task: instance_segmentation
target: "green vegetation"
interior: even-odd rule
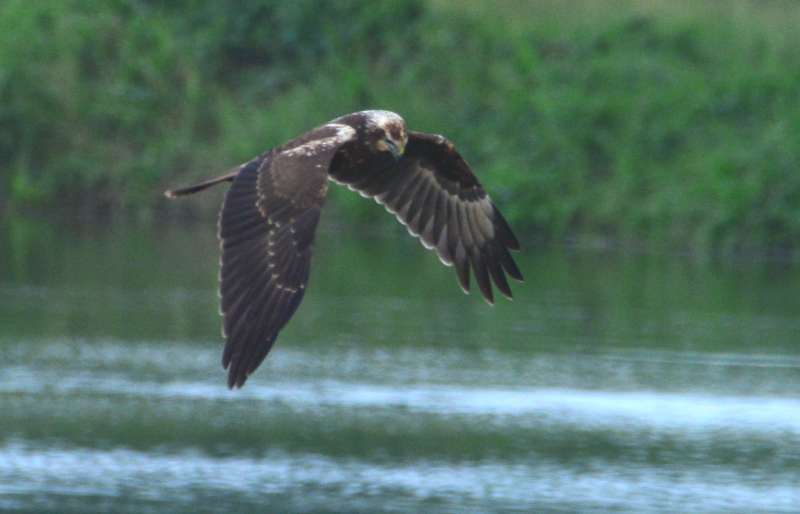
[[[340,113],[373,107],[397,110],[417,129],[444,133],[453,139],[515,224],[549,238],[583,234],[682,242],[700,248],[789,245],[800,237],[800,40],[800,3],[787,1],[759,2],[732,0],[709,3],[635,1],[575,2],[468,2],[410,0],[251,2],[232,8],[224,2],[177,0],[6,0],[0,4],[0,194],[12,208],[63,202],[91,209],[149,212],[164,205],[159,193],[164,187],[212,175]],[[375,206],[338,191],[332,201],[354,216],[373,217]],[[209,197],[203,201],[210,210],[219,197]]]

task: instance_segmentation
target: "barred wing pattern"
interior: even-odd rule
[[[332,178],[365,196],[374,198],[407,227],[410,233],[419,238],[426,248],[435,250],[443,264],[455,266],[459,283],[466,293],[470,290],[470,269],[486,301],[493,304],[492,282],[508,299],[513,296],[505,274],[521,282],[524,278],[508,250],[519,250],[519,243],[506,221],[494,205],[466,162],[455,150],[451,142],[441,136],[410,131],[407,147],[397,166],[379,170],[331,170]]]
[[[268,354],[279,332],[293,315],[303,298],[309,275],[313,239],[327,191],[327,171],[330,161],[343,140],[353,134],[327,126],[295,147],[273,151],[243,166],[226,195],[220,217],[219,232],[222,250],[220,280],[221,311],[224,317],[223,332],[226,342],[221,364],[228,370],[228,387],[240,387]]]

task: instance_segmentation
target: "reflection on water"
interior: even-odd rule
[[[421,458],[409,464],[393,465],[315,455],[271,453],[257,460],[246,456],[214,458],[195,452],[145,454],[123,449],[104,451],[82,449],[30,449],[11,444],[3,451],[21,485],[0,488],[0,492],[33,498],[30,503],[41,509],[60,509],[69,504],[77,510],[105,506],[119,512],[127,506],[131,512],[163,508],[166,503],[171,513],[184,508],[191,513],[197,504],[208,510],[232,507],[259,512],[267,499],[278,498],[281,511],[390,511],[453,510],[454,504],[467,511],[497,510],[526,512],[537,508],[584,511],[600,505],[603,509],[658,510],[693,512],[708,510],[754,512],[794,508],[797,496],[791,477],[784,477],[780,484],[736,484],[737,477],[722,475],[709,468],[681,472],[653,467],[639,467],[633,470],[616,464],[589,465],[584,469],[574,469],[550,463],[511,464],[489,460],[477,463],[438,463]],[[36,494],[47,487],[49,498]],[[6,474],[6,466],[0,463],[0,473]],[[13,467],[18,460],[22,473]],[[121,495],[126,504],[117,503]],[[12,500],[6,506],[16,506]]]
[[[800,468],[800,300],[795,292],[800,272],[796,265],[758,262],[697,263],[684,258],[554,249],[522,253],[520,263],[530,282],[516,288],[516,299],[492,308],[460,293],[451,272],[387,222],[389,235],[359,239],[324,226],[307,298],[266,362],[241,391],[227,391],[219,361],[221,348],[215,289],[217,259],[213,225],[152,229],[124,226],[98,230],[56,229],[44,223],[18,220],[0,228],[0,510],[27,512],[412,512],[573,511],[794,512],[800,504],[797,475]]]

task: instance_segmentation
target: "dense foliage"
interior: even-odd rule
[[[506,2],[487,13],[490,3],[410,0],[322,0],[226,2],[183,0],[6,0],[0,4],[0,193],[12,208],[61,202],[93,209],[148,212],[164,203],[158,192],[166,186],[211,175],[341,113],[377,106],[401,112],[414,129],[445,133],[458,145],[515,224],[549,237],[587,234],[683,241],[702,248],[729,248],[741,245],[788,245],[800,235],[800,39],[747,17],[762,4],[727,0],[711,10],[678,2],[691,13],[679,16],[638,7],[639,1],[615,2],[611,9],[591,9],[577,1],[570,10],[532,2]],[[354,216],[367,217],[377,208],[349,194],[335,193],[332,201]],[[800,5],[785,2],[783,19],[799,18]],[[737,18],[719,6],[737,6]]]

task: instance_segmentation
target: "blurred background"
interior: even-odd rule
[[[794,251],[800,234],[800,2],[794,0],[539,0],[207,1],[197,0],[3,0],[0,4],[0,512],[800,512],[800,264]],[[414,130],[446,134],[468,160],[518,234],[524,249],[517,260],[528,281],[515,287],[515,300],[488,307],[475,295],[461,295],[454,277],[374,203],[333,187],[321,225],[309,292],[266,362],[240,392],[225,389],[216,290],[218,260],[215,219],[225,188],[177,202],[165,201],[162,190],[212,176],[341,114],[368,108],[397,110]]]

